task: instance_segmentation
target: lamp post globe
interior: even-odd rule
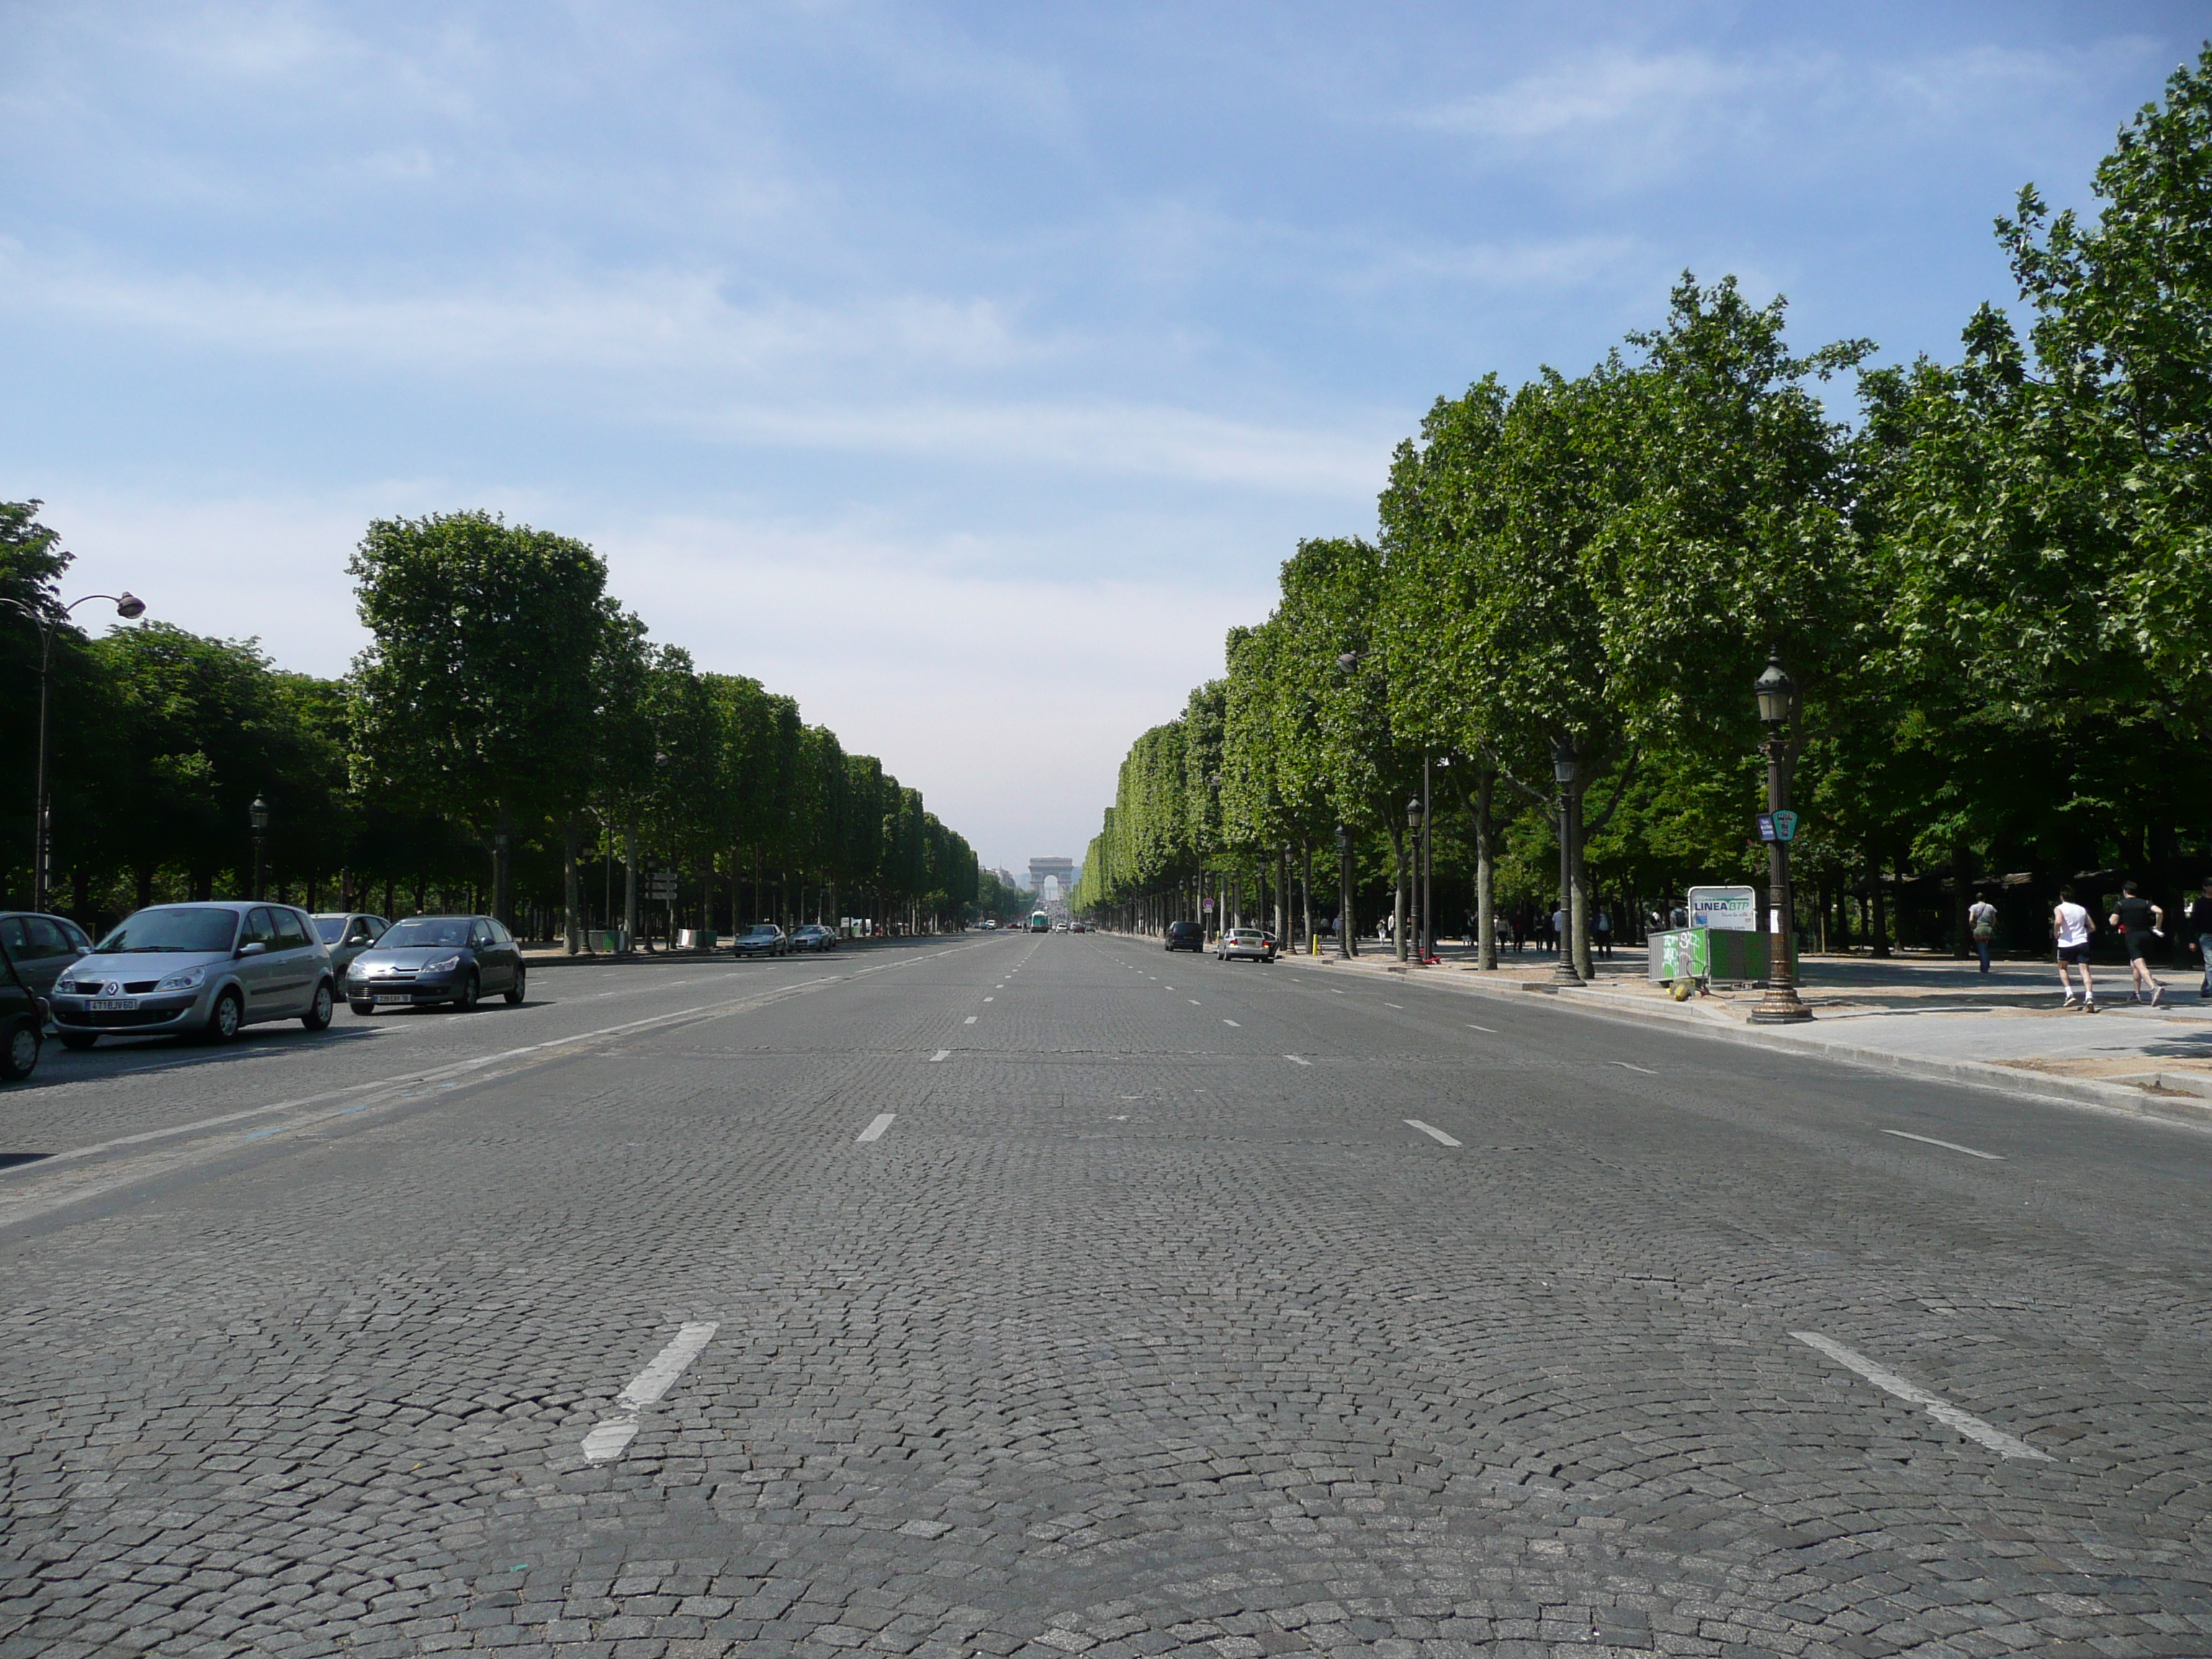
[[[1770,726],[1779,726],[1790,718],[1796,688],[1783,666],[1778,651],[1771,653],[1767,665],[1753,684],[1754,698],[1760,720]]]

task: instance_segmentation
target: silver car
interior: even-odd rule
[[[319,935],[330,951],[333,972],[343,984],[347,967],[383,933],[390,925],[383,917],[366,913],[318,913],[312,918]]]
[[[327,1028],[333,1012],[334,981],[329,955],[306,912],[289,906],[248,902],[220,901],[149,907],[129,917],[62,975],[51,1000],[52,1021],[65,1048],[88,1049],[103,1035],[192,1034],[227,1042],[249,1024],[296,1018],[312,1032]]]
[[[1239,959],[1268,962],[1273,959],[1273,947],[1266,934],[1257,928],[1233,928],[1225,931],[1220,937],[1217,951],[1217,958],[1224,962]]]

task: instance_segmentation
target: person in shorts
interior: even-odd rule
[[[2161,908],[2140,896],[2136,881],[2124,882],[2123,895],[2108,919],[2111,926],[2122,933],[2128,951],[2135,1000],[2157,1006],[2162,1000],[2163,988],[2149,969],[2148,957],[2154,939],[2162,938],[2163,913]]]
[[[2069,969],[2078,965],[2081,981],[2081,1006],[2088,1012],[2096,1012],[2089,959],[2089,941],[2095,925],[2087,910],[2076,902],[2075,890],[2069,885],[2062,890],[2060,902],[2053,911],[2052,924],[2057,941],[2058,970],[2065,996],[2063,1007],[2072,1008],[2077,1004]]]

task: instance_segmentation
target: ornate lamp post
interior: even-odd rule
[[[251,896],[257,901],[264,897],[264,867],[265,841],[270,820],[270,811],[265,800],[258,794],[248,810],[252,831],[253,863]]]
[[[1797,995],[1790,950],[1791,905],[1788,862],[1789,845],[1778,825],[1769,842],[1769,963],[1764,996],[1749,1017],[1752,1024],[1800,1023],[1814,1017]],[[1778,647],[1774,648],[1753,689],[1759,717],[1766,727],[1767,793],[1770,817],[1787,810],[1785,731],[1795,711],[1795,685],[1783,667]]]
[[[1411,884],[1414,911],[1414,959],[1424,963],[1427,957],[1426,908],[1420,882],[1425,866],[1424,849],[1426,813],[1425,805],[1421,796],[1416,795],[1408,799],[1407,807],[1410,850],[1412,856]]]
[[[46,909],[50,882],[51,837],[51,807],[47,787],[49,757],[49,713],[52,678],[52,647],[56,629],[78,606],[99,599],[113,602],[118,617],[133,621],[144,614],[145,604],[126,590],[118,595],[90,594],[65,605],[48,600],[40,602],[0,597],[0,605],[25,617],[38,629],[40,636],[40,696],[33,808],[34,836],[31,908],[39,912]]]
[[[1560,859],[1559,908],[1563,925],[1559,933],[1557,959],[1553,977],[1554,984],[1579,986],[1582,982],[1572,960],[1572,885],[1571,802],[1572,787],[1578,775],[1578,760],[1572,744],[1564,738],[1555,744],[1553,758],[1554,777],[1559,787],[1558,805]]]

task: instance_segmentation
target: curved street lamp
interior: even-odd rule
[[[136,620],[145,613],[145,603],[126,590],[118,594],[91,593],[65,605],[40,597],[44,603],[0,596],[0,605],[25,617],[40,630],[40,645],[39,720],[33,808],[34,836],[31,909],[45,911],[50,883],[51,814],[47,787],[52,639],[57,629],[79,605],[98,599],[112,601],[123,620]]]

